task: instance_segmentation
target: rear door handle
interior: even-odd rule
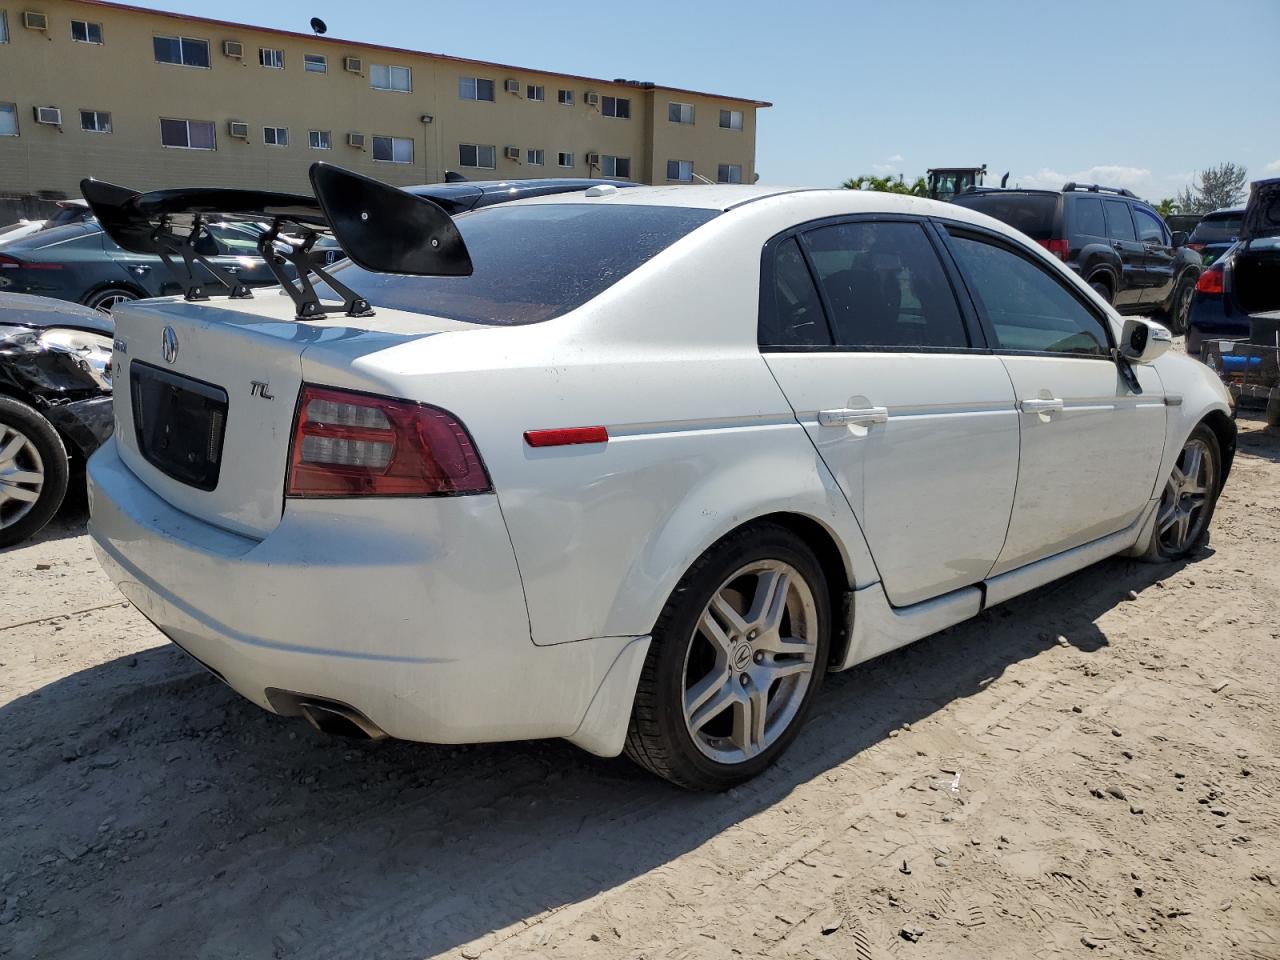
[[[1053,398],[1048,399],[1040,398],[1022,399],[1019,403],[1020,411],[1026,413],[1046,413],[1054,411],[1063,411],[1065,405],[1063,399]]]
[[[886,407],[867,407],[865,408],[843,408],[818,411],[818,423],[823,426],[856,425],[866,425],[886,423],[889,415]]]

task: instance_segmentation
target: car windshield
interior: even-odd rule
[[[1041,241],[1050,239],[1053,234],[1058,198],[1055,194],[1012,193],[986,193],[964,194],[956,197],[952,202],[993,217],[1019,230],[1034,240]]]
[[[371,273],[347,259],[333,269],[333,275],[374,305],[480,324],[517,325],[549,320],[583,305],[683,236],[717,216],[718,211],[696,208],[614,204],[538,204],[492,207],[457,217],[455,221],[471,256],[475,271],[469,277],[425,277]],[[331,289],[320,284],[317,288],[324,299],[336,299]]]
[[[1228,243],[1234,241],[1241,230],[1243,218],[1243,212],[1237,212],[1232,214],[1207,216],[1199,222],[1189,238],[1189,242],[1196,243]]]

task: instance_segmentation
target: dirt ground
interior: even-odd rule
[[[7,957],[233,958],[636,957],[1033,958],[1060,956],[1280,958],[1280,433],[1243,418],[1240,451],[1207,548],[1191,564],[1157,567],[1113,559],[826,683],[808,727],[782,762],[759,780],[721,797],[683,794],[620,760],[600,761],[559,742],[453,748],[331,739],[245,703],[181,655],[115,593],[95,562],[75,509],[34,543],[0,555],[0,955]]]

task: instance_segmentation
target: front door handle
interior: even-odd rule
[[[866,407],[864,408],[844,408],[818,411],[818,423],[823,426],[856,425],[866,425],[886,423],[889,415],[886,407]]]
[[[1056,411],[1063,411],[1065,405],[1063,400],[1058,398],[1032,398],[1020,400],[1019,405],[1020,411],[1026,413],[1046,413]]]

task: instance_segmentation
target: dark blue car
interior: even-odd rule
[[[1211,265],[1238,240],[1245,211],[1245,207],[1221,208],[1206,215],[1199,221],[1188,237],[1187,246],[1201,255],[1205,266]]]
[[[1280,310],[1280,178],[1253,183],[1248,207],[1241,211],[1236,229],[1239,237],[1199,276],[1189,310],[1187,349],[1192,356],[1200,356],[1203,342],[1208,339],[1248,339],[1251,334],[1251,316]]]

